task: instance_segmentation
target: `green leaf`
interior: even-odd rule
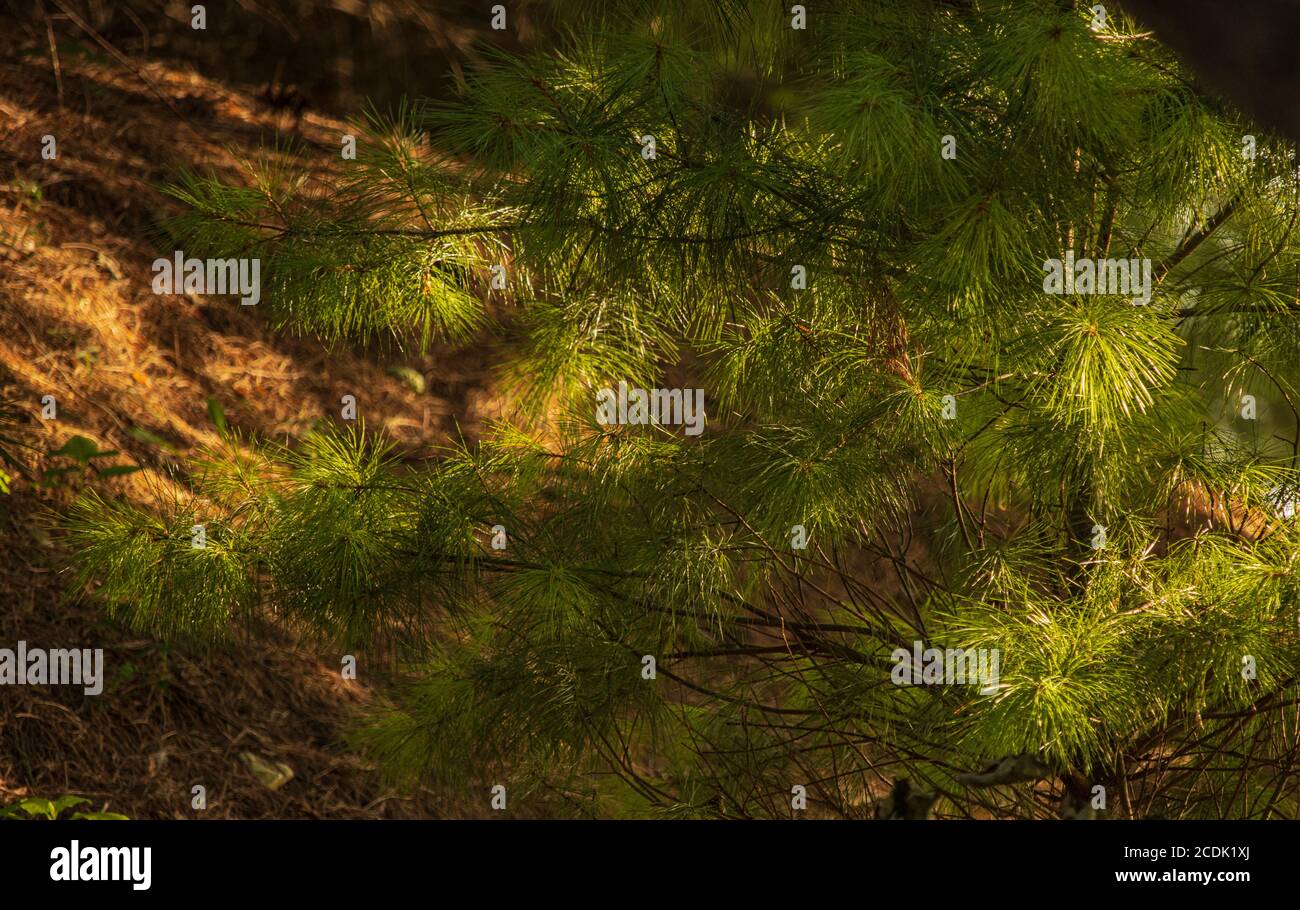
[[[80,805],[88,804],[90,801],[86,798],[69,795],[65,795],[60,797],[53,802],[53,808],[56,815],[60,814],[67,809]]]
[[[47,799],[39,797],[30,797],[18,802],[18,807],[32,817],[43,817],[53,820],[57,818],[58,810],[54,803]]]
[[[213,397],[207,397],[207,410],[210,418],[216,427],[218,431],[224,438],[228,433],[228,427],[224,409],[218,400]]]
[[[401,381],[405,385],[418,394],[423,393],[426,388],[426,382],[424,376],[419,372],[406,366],[393,366],[388,368],[387,373]]]
[[[49,454],[56,457],[69,457],[84,465],[89,463],[90,459],[106,453],[102,453],[95,442],[81,435],[76,435],[66,441],[63,446]]]
[[[130,820],[128,816],[117,813],[101,811],[93,812],[81,812],[75,813],[71,816],[72,820]]]
[[[140,471],[142,468],[137,465],[116,465],[97,470],[97,475],[102,478],[127,475]]]
[[[129,431],[130,435],[140,441],[160,448],[172,454],[177,454],[179,450],[164,438],[141,426],[132,426]]]
[[[66,475],[74,472],[77,468],[65,466],[66,467],[43,469],[40,485],[45,486],[50,486]]]

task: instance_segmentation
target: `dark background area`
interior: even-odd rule
[[[7,52],[47,50],[51,32],[60,54],[76,54],[79,46],[67,37],[74,33],[94,44],[88,30],[134,60],[159,60],[187,64],[204,75],[238,87],[266,91],[285,101],[329,113],[350,115],[369,102],[384,111],[404,97],[446,97],[459,77],[482,63],[493,48],[517,50],[539,32],[546,18],[544,9],[534,4],[506,3],[510,26],[504,31],[491,30],[491,4],[475,0],[381,0],[372,3],[361,0],[208,0],[205,31],[191,28],[190,0],[5,0],[0,5],[0,33]]]

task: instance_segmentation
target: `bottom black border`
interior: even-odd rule
[[[181,897],[262,896],[397,898],[396,887],[439,898],[579,897],[662,900],[750,895],[763,900],[806,899],[849,885],[869,901],[937,896],[954,887],[953,897],[991,896],[1040,887],[1053,896],[1129,891],[1135,894],[1184,894],[1189,888],[1226,898],[1260,886],[1284,887],[1295,874],[1294,843],[1300,828],[1293,822],[818,822],[531,822],[503,821],[260,821],[0,822],[0,866],[6,898],[38,893],[116,894],[127,899],[156,895]],[[129,881],[53,881],[51,873],[59,847],[69,851],[75,840],[79,854],[87,847],[150,847],[149,889],[135,889]],[[1139,873],[1155,881],[1134,881],[1127,873]]]

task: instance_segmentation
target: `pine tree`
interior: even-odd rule
[[[277,154],[249,163],[246,184],[187,174],[173,191],[189,207],[174,233],[187,255],[262,258],[263,303],[279,326],[343,343],[385,341],[411,350],[496,330],[515,353],[501,373],[519,409],[475,445],[403,453],[360,425],[331,423],[292,446],[236,438],[194,467],[192,498],[160,513],[90,493],[71,523],[77,575],[115,615],[146,632],[219,641],[259,611],[345,647],[398,658],[409,682],[354,737],[396,779],[510,789],[512,802],[596,815],[789,817],[804,786],[809,814],[868,818],[883,793],[933,793],[938,816],[1293,816],[1300,587],[1297,497],[1300,251],[1295,153],[1198,88],[1175,58],[1114,9],[1104,21],[1072,3],[851,0],[797,16],[783,3],[583,5],[560,38],[469,77],[459,98],[371,117],[357,155],[322,184]],[[706,428],[600,423],[596,395],[617,386],[704,389]],[[1150,263],[1151,293],[1044,292],[1054,259]],[[997,674],[979,683],[898,684],[900,661],[914,650],[983,649],[998,656]]]

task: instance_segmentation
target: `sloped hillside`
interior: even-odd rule
[[[337,742],[353,711],[373,696],[368,680],[344,681],[338,658],[268,629],[218,653],[163,646],[105,621],[94,605],[67,591],[55,514],[90,477],[71,460],[51,454],[77,435],[119,455],[95,462],[141,466],[142,471],[93,482],[120,495],[145,498],[171,494],[185,455],[217,440],[211,402],[241,431],[285,440],[336,414],[341,395],[354,394],[369,427],[380,427],[409,452],[478,433],[493,404],[484,379],[492,354],[487,348],[413,358],[392,350],[361,354],[271,332],[255,307],[241,307],[233,297],[161,296],[151,293],[151,261],[169,253],[156,226],[176,209],[159,189],[182,169],[230,171],[238,159],[294,143],[320,150],[321,167],[332,166],[345,125],[309,111],[295,111],[175,67],[120,58],[86,41],[72,54],[64,44],[57,68],[35,49],[0,64],[0,396],[18,415],[12,434],[23,469],[0,502],[0,643],[105,648],[105,692],[88,698],[75,686],[9,686],[0,699],[0,804],[22,796],[76,794],[131,817],[401,817],[462,814],[456,802],[427,791],[417,797],[396,797]],[[271,790],[250,769],[249,762],[291,767],[294,779]],[[191,809],[191,787],[208,787],[208,810]],[[41,419],[45,395],[57,402],[57,419]],[[43,159],[44,136],[54,136],[57,158]],[[76,467],[38,486],[43,470]]]

